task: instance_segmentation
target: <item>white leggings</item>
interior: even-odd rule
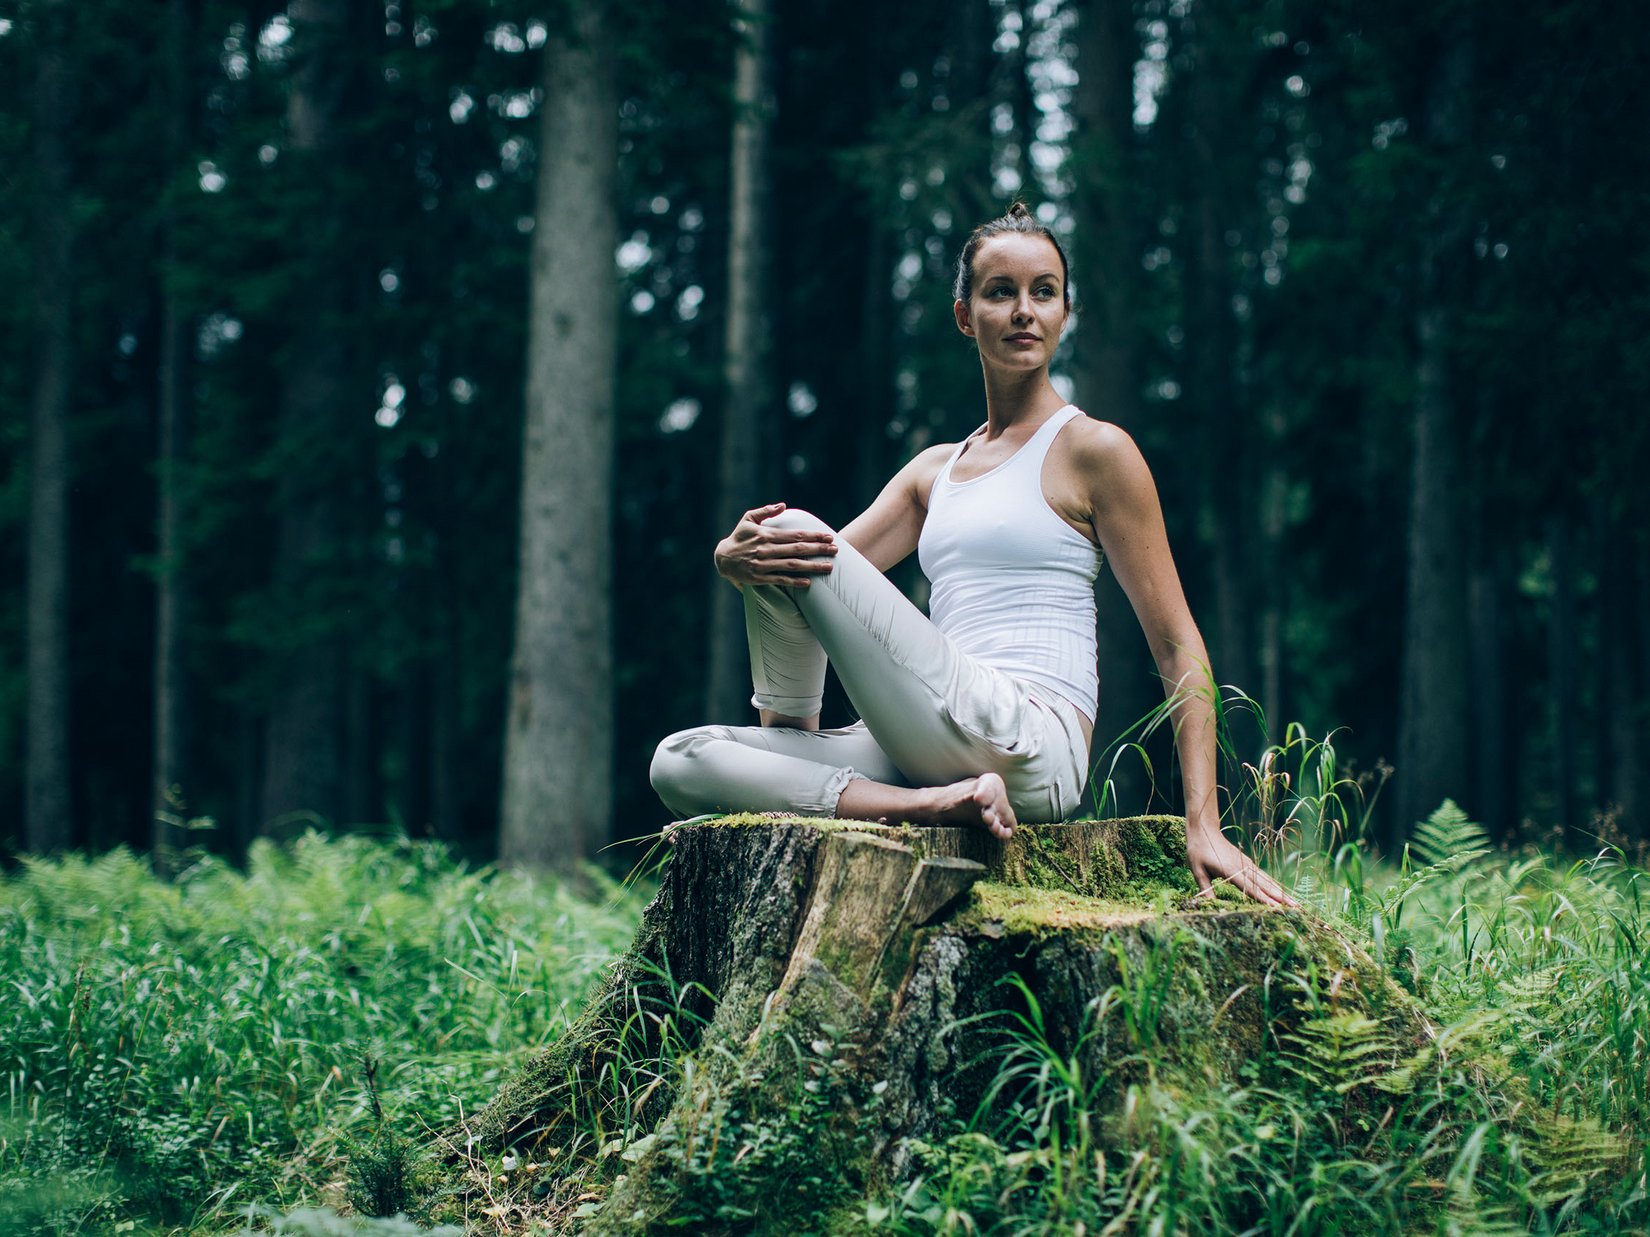
[[[660,743],[651,766],[651,783],[668,808],[684,817],[711,812],[773,810],[832,817],[843,789],[856,777],[901,786],[940,786],[993,770],[1003,777],[1016,816],[1031,821],[1059,821],[1077,807],[1089,768],[1081,714],[1068,700],[963,655],[876,567],[839,537],[832,570],[805,587],[745,586],[743,593],[757,707],[793,717],[812,717],[821,707],[827,657],[862,720],[847,728],[811,732],[781,727],[704,726],[674,734]],[[765,521],[769,528],[832,532],[828,524],[793,508]]]

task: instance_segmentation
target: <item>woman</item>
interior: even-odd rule
[[[733,810],[779,810],[856,819],[975,824],[1007,839],[1019,818],[1060,820],[1081,802],[1098,691],[1093,584],[1104,556],[1134,606],[1173,704],[1184,781],[1189,865],[1204,893],[1221,878],[1268,905],[1295,903],[1219,831],[1214,724],[1207,654],[1181,591],[1152,478],[1133,440],[1115,425],[1091,419],[1060,397],[1049,379],[1050,360],[1071,312],[1067,260],[1055,235],[1017,202],[1007,215],[974,229],[959,258],[954,293],[956,326],[977,344],[984,380],[988,421],[961,443],[932,446],[904,466],[867,510],[839,532],[778,502],[749,511],[715,550],[717,572],[743,591],[760,727],[708,726],[678,733],[661,743],[652,765],[652,783],[669,809],[684,815]],[[915,550],[930,581],[932,619],[923,616],[882,574]],[[821,732],[818,723],[827,657],[862,720],[847,728]]]

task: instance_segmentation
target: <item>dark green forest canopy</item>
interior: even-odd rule
[[[1289,720],[1336,738],[1343,768],[1373,794],[1397,765],[1371,823],[1388,843],[1448,793],[1501,837],[1563,835],[1571,847],[1650,836],[1650,530],[1644,395],[1650,383],[1650,152],[1636,134],[1650,101],[1639,64],[1646,18],[1623,0],[1588,0],[1517,19],[1483,0],[1204,5],[1193,0],[923,0],[856,21],[821,0],[796,0],[772,16],[767,319],[773,340],[762,493],[846,522],[910,454],[982,420],[976,361],[950,321],[949,265],[966,229],[1022,194],[1072,239],[1079,316],[1056,367],[1076,403],[1134,433],[1155,471],[1179,567],[1221,680],[1263,706],[1267,729],[1234,711],[1234,756],[1252,762]],[[158,592],[182,586],[180,816],[217,821],[191,838],[232,853],[269,828],[261,788],[312,749],[283,749],[277,704],[322,661],[334,668],[319,734],[334,760],[311,809],[340,825],[400,826],[490,854],[497,826],[515,586],[529,252],[535,230],[540,59],[578,14],[600,8],[618,33],[617,369],[612,537],[615,838],[663,824],[645,769],[660,736],[703,719],[725,363],[735,27],[727,3],[429,0],[367,5],[18,0],[0,11],[0,707],[0,796],[22,806],[30,756],[28,562],[48,324],[66,316],[67,532],[52,551],[68,575],[64,687],[74,847],[150,841]],[[1159,695],[1143,643],[1113,599],[1098,739],[1120,735]],[[180,515],[170,558],[157,542],[161,435],[170,380],[188,429],[171,469]],[[42,291],[52,221],[73,233],[67,296]],[[293,417],[295,375],[318,373],[325,416]],[[331,127],[307,147],[293,98],[323,99]],[[1143,810],[1148,788],[1127,757],[1118,768],[1123,811]],[[1166,749],[1148,744],[1161,793],[1174,797]],[[0,845],[28,844],[17,809]]]

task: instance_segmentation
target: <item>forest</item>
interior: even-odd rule
[[[867,9],[803,0],[0,0],[0,801],[0,1232],[36,1235],[383,1237],[625,1232],[982,1234],[1650,1232],[1650,486],[1650,155],[1645,13],[1625,0],[1510,6],[1461,0],[933,0]],[[974,830],[760,816],[672,821],[647,780],[654,745],[673,730],[752,717],[742,615],[710,552],[743,510],[778,499],[842,526],[915,454],[984,420],[978,354],[952,318],[952,267],[968,230],[1019,200],[1065,241],[1077,308],[1051,370],[1060,394],[1139,442],[1221,693],[1222,819],[1301,904],[1280,912],[1222,887],[1196,898],[1161,682],[1116,579],[1097,582],[1101,695],[1084,820],[1028,822],[1004,842]],[[891,574],[921,604],[928,586],[910,561]],[[831,687],[825,723],[848,721],[846,693]]]
[[[1633,135],[1647,108],[1641,12],[1622,0],[1589,0],[1513,15],[1477,1],[922,0],[857,21],[826,2],[346,0],[13,0],[0,19],[0,574],[0,786],[10,852],[202,845],[228,856],[315,822],[441,839],[476,857],[563,867],[665,823],[645,774],[657,739],[682,726],[749,715],[736,597],[710,570],[709,549],[742,509],[779,497],[840,525],[918,448],[963,435],[983,418],[973,356],[950,320],[950,268],[966,230],[1022,198],[1070,242],[1079,312],[1056,364],[1063,394],[1134,435],[1156,474],[1179,567],[1226,693],[1234,759],[1251,762],[1295,725],[1336,745],[1364,791],[1368,839],[1389,851],[1448,796],[1505,842],[1536,839],[1574,851],[1650,837],[1650,588],[1643,399],[1650,371],[1650,147]],[[1175,799],[1166,750],[1136,733],[1161,693],[1121,591],[1103,575],[1095,784],[1128,809]]]

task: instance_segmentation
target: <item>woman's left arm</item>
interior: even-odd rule
[[[1217,790],[1217,688],[1204,642],[1189,610],[1168,543],[1156,486],[1142,455],[1130,436],[1115,425],[1089,420],[1074,439],[1075,464],[1084,482],[1091,523],[1107,560],[1130,601],[1149,644],[1169,701],[1185,793],[1188,863],[1202,890],[1209,893],[1215,880],[1224,879],[1258,901],[1279,906],[1297,906],[1280,885],[1220,832]]]

